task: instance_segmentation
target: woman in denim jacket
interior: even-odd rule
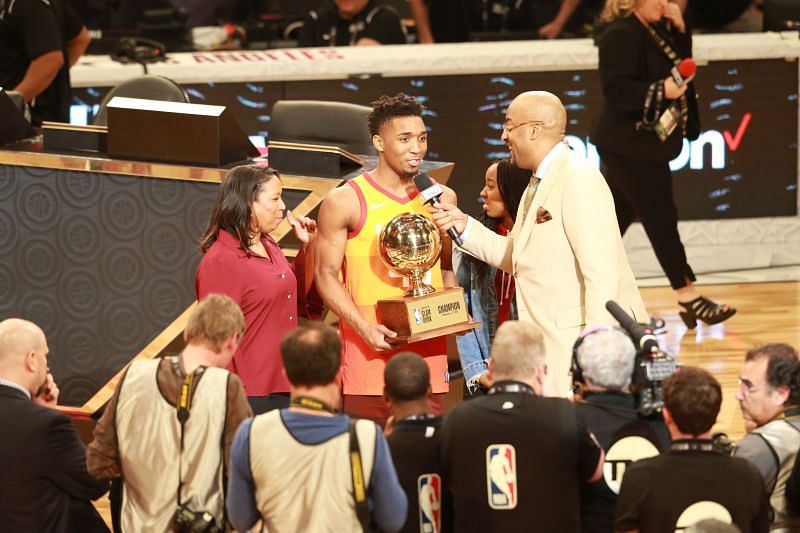
[[[496,329],[504,320],[517,319],[513,277],[508,273],[491,266],[454,247],[453,260],[459,285],[464,288],[468,309],[474,319],[482,322],[481,326],[456,338],[461,364],[468,390],[473,395],[492,386],[487,374],[491,345]],[[502,235],[506,235],[512,229],[521,198],[531,178],[531,171],[515,167],[507,158],[490,165],[485,174],[485,185],[479,194],[483,201],[483,211],[478,221]]]

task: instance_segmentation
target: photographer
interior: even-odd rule
[[[715,451],[711,438],[711,429],[718,415],[722,397],[720,385],[710,373],[697,367],[684,367],[664,381],[664,399],[663,416],[672,440],[668,451],[660,455],[635,462],[627,468],[617,502],[615,518],[615,532],[643,531],[656,533],[680,530],[704,519],[712,518],[737,525],[743,533],[768,531],[769,509],[766,491],[756,468],[747,461]]]
[[[618,492],[627,465],[636,460],[656,455],[669,445],[669,433],[660,416],[643,417],[637,410],[636,400],[630,391],[636,353],[632,340],[624,331],[616,327],[600,325],[586,329],[575,343],[573,350],[573,380],[580,395],[575,409],[606,452],[603,477],[594,483],[583,486],[581,495],[582,531],[587,532],[607,532],[613,530],[614,511]]]
[[[224,524],[225,479],[228,469],[231,445],[236,429],[251,413],[241,381],[224,367],[231,361],[244,332],[244,318],[237,304],[226,295],[212,294],[199,303],[189,318],[184,335],[187,344],[180,356],[134,362],[127,370],[97,425],[87,455],[88,472],[98,478],[121,478],[124,486],[121,519],[121,531],[219,531]]]
[[[787,508],[786,493],[786,484],[800,448],[800,362],[797,351],[789,344],[773,343],[754,348],[747,352],[740,374],[740,387],[736,394],[748,433],[737,446],[735,454],[751,462],[760,472],[768,492],[776,523],[797,517]]]
[[[249,531],[261,519],[266,532],[368,531],[372,522],[383,532],[399,531],[403,525],[408,507],[406,496],[400,483],[385,439],[379,427],[373,421],[352,419],[338,411],[341,394],[341,340],[336,330],[320,322],[311,322],[288,333],[280,345],[281,359],[291,387],[291,400],[289,409],[274,410],[245,421],[238,430],[233,444],[227,509],[232,525],[239,531]]]

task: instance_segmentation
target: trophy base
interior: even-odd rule
[[[480,321],[469,321],[471,322],[462,323],[435,330],[432,330],[417,334],[405,336],[399,335],[391,340],[393,342],[397,341],[402,344],[408,344],[439,337],[454,334],[462,334],[478,327],[482,324]]]
[[[471,330],[479,326],[480,322],[472,320],[467,312],[463,289],[459,287],[438,290],[426,295],[415,297],[399,297],[377,301],[377,321],[397,333],[393,341],[400,343],[409,343]]]

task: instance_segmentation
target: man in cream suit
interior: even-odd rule
[[[434,221],[442,232],[454,227],[462,236],[464,250],[485,262],[513,274],[516,280],[516,291],[520,320],[529,320],[544,332],[551,395],[569,396],[571,385],[569,375],[572,346],[584,326],[599,323],[616,323],[604,308],[607,300],[614,300],[640,323],[649,320],[626,256],[618,228],[612,196],[603,176],[584,159],[573,153],[563,141],[567,119],[563,104],[554,94],[532,90],[517,96],[507,110],[502,137],[509,147],[512,160],[519,167],[532,170],[534,175],[520,205],[513,231],[507,236],[500,236],[464,214],[455,206],[444,202],[432,209]]]

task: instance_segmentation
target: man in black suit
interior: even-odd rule
[[[5,531],[66,532],[109,531],[89,501],[100,497],[108,490],[107,482],[94,479],[86,470],[85,448],[68,417],[55,409],[59,391],[48,370],[47,355],[49,350],[43,331],[33,323],[20,319],[12,318],[0,322],[0,447],[0,529]]]

